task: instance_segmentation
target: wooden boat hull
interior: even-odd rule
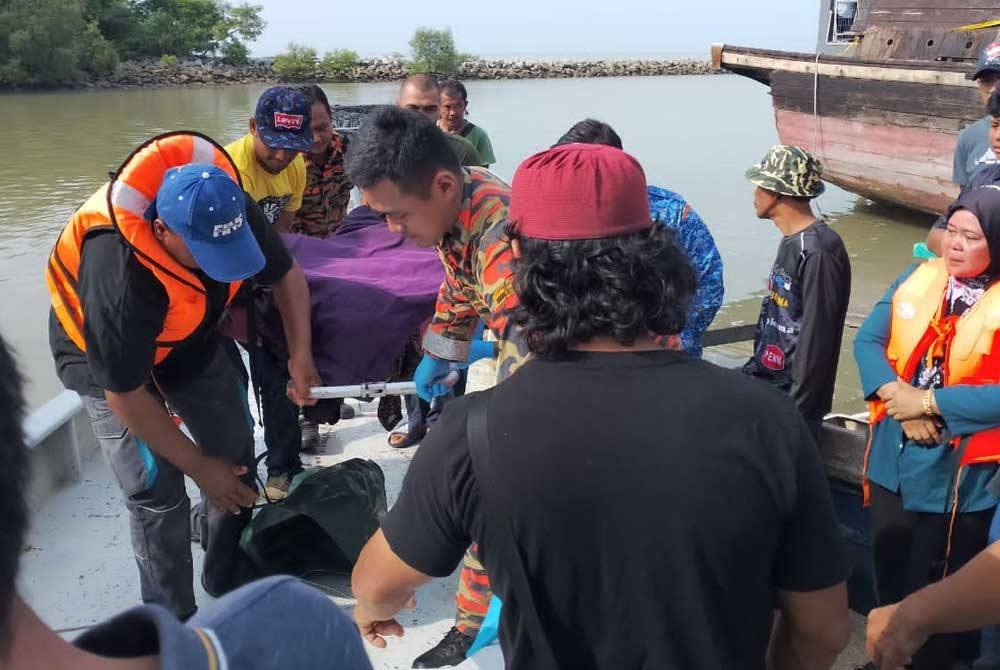
[[[981,117],[984,111],[975,84],[966,77],[971,68],[963,63],[866,61],[852,58],[781,52],[718,45],[713,48],[713,60],[720,67],[767,84],[771,90],[780,142],[801,146],[822,160],[825,180],[868,198],[931,213],[941,213],[957,195],[958,189],[951,181],[954,148],[961,128]]]

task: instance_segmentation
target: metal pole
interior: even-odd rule
[[[415,395],[417,391],[415,382],[398,382],[394,383],[378,382],[370,382],[353,385],[318,387],[311,387],[311,398],[319,399],[342,398],[357,398],[369,400],[389,395]]]
[[[364,400],[370,400],[389,395],[417,395],[416,382],[368,382],[355,385],[320,387],[310,387],[310,397],[316,399],[345,398],[358,398]],[[453,367],[441,382],[450,387],[455,385],[461,376],[458,368]]]

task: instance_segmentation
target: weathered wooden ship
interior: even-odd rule
[[[975,83],[970,78],[979,53],[1000,35],[1000,0],[821,0],[817,53],[795,53],[722,45],[713,46],[714,65],[770,86],[780,141],[808,149],[824,162],[826,180],[870,199],[933,213],[942,212],[958,192],[951,180],[953,154],[959,130],[985,114]]]

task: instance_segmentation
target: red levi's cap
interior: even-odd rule
[[[652,225],[644,172],[636,159],[622,150],[604,145],[574,143],[555,147],[529,157],[518,167],[512,182],[509,212],[515,232],[526,237],[545,240],[574,240],[611,238],[650,229]]]

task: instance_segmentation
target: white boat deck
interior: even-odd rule
[[[139,604],[139,582],[129,543],[128,518],[111,472],[99,455],[83,462],[80,480],[46,497],[35,507],[32,526],[21,564],[20,591],[27,601],[49,625],[69,638],[113,614]],[[329,465],[355,457],[372,459],[384,470],[389,505],[394,504],[414,449],[399,451],[387,446],[386,435],[375,415],[375,405],[350,401],[358,411],[358,417],[326,429],[323,454],[302,457],[306,465]],[[399,619],[407,631],[402,639],[391,639],[385,651],[368,647],[374,667],[379,670],[410,668],[411,660],[434,645],[452,625],[457,574],[448,579],[435,580],[417,592],[417,609],[401,613]],[[856,616],[853,642],[835,667],[839,670],[851,670],[863,663],[863,620]],[[353,605],[347,577],[324,584],[337,593],[332,599],[347,610]],[[477,668],[501,668],[496,648],[489,648],[462,667]],[[195,566],[195,589],[200,607],[212,601],[200,588],[201,549],[192,544]],[[488,364],[476,364],[470,376],[470,389],[480,388],[492,377]],[[198,491],[189,480],[189,492],[193,500],[198,499]],[[258,428],[258,447],[262,440],[262,431]]]

